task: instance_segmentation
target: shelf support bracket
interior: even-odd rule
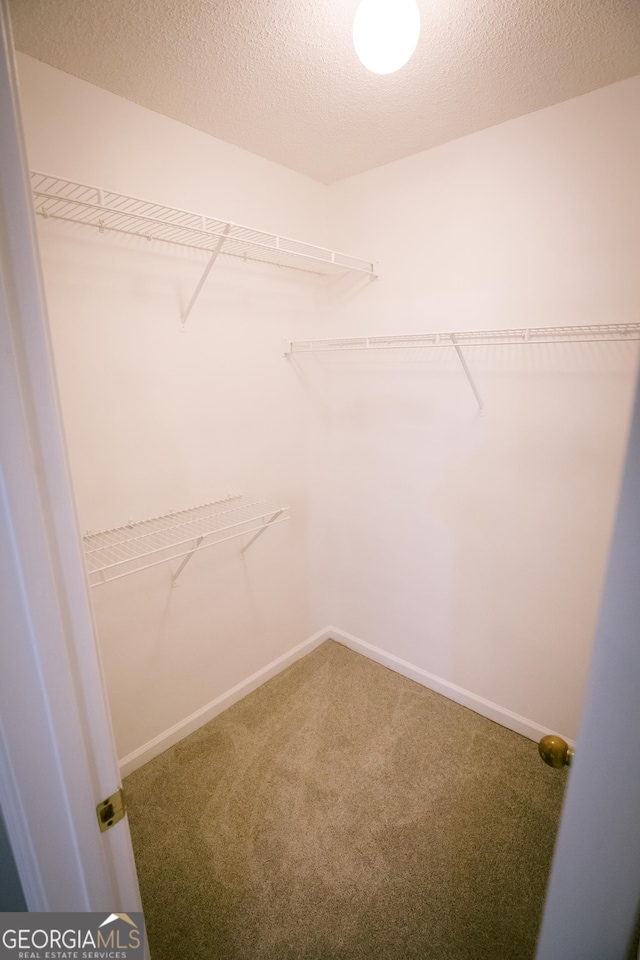
[[[461,348],[458,344],[455,335],[451,333],[451,341],[455,349],[465,374],[468,380],[479,407],[479,415],[483,417],[485,409],[484,404],[467,363]]]
[[[172,585],[173,587],[177,586],[178,578],[204,539],[204,535],[197,539],[193,549],[182,561],[172,578]]]
[[[240,552],[243,554],[268,528],[284,511],[281,509],[276,512],[268,519],[265,522],[263,527],[242,547]]]
[[[231,223],[228,223],[218,241],[207,264],[199,282],[186,308],[182,314],[181,321],[182,330],[185,329],[187,320],[192,309],[216,260],[222,249],[223,244],[229,233],[231,227]]]

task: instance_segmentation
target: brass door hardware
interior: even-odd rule
[[[559,768],[570,765],[574,756],[574,752],[568,745],[565,740],[558,736],[554,735],[547,735],[540,740],[538,746],[539,754],[545,763],[554,768]]]
[[[104,832],[124,817],[126,812],[126,803],[123,789],[120,787],[115,793],[99,803],[96,808],[100,831]]]

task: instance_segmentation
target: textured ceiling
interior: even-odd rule
[[[372,76],[355,59],[350,32],[358,0],[11,0],[16,47],[23,52],[121,96],[326,183],[349,176],[640,73],[640,0],[419,0],[423,30],[414,59],[396,75]]]

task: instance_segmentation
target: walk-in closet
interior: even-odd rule
[[[632,420],[640,338],[640,12],[634,3],[550,5],[417,2],[422,23],[415,54],[398,73],[370,73],[354,54],[351,30],[358,3],[226,3],[11,2],[20,104],[59,400],[98,653],[128,816],[111,826],[109,803],[101,827],[130,832],[153,960],[534,958],[563,798],[580,770],[580,722],[601,607]],[[573,766],[546,767],[536,744],[550,734],[565,740]]]

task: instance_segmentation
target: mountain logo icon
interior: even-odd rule
[[[130,925],[136,929],[138,929],[137,924],[130,918],[128,914],[124,913],[112,913],[98,926],[101,928],[117,920],[122,920]]]

